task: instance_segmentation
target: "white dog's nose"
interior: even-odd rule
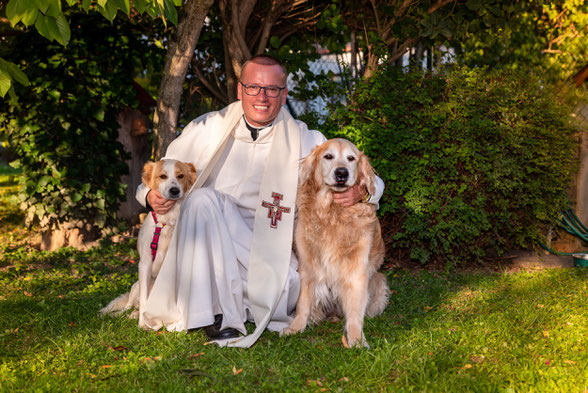
[[[176,187],[173,187],[169,189],[169,193],[172,198],[176,198],[178,197],[180,193],[180,189]]]

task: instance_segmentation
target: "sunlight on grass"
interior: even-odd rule
[[[203,333],[146,332],[137,328],[136,321],[126,318],[100,318],[97,311],[114,297],[130,288],[137,275],[135,242],[116,244],[104,242],[98,247],[83,252],[68,248],[52,252],[38,251],[21,240],[2,244],[0,261],[0,391],[71,391],[270,392],[370,392],[374,391],[475,392],[585,392],[588,384],[588,300],[588,269],[576,268],[512,274],[487,274],[392,271],[386,272],[392,293],[389,306],[381,317],[366,320],[365,332],[372,349],[345,349],[342,345],[343,322],[319,324],[295,336],[280,338],[277,333],[266,332],[252,349],[219,348],[215,345],[207,345]],[[2,213],[15,212],[13,202],[1,202]],[[9,188],[0,186],[0,200],[5,201]],[[27,231],[15,223],[10,232]],[[2,239],[8,239],[11,234],[4,232]]]

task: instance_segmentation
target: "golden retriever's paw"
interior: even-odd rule
[[[292,335],[303,331],[305,329],[303,328],[297,328],[292,326],[292,323],[290,326],[284,329],[280,332],[280,336]]]
[[[342,342],[344,347],[347,348],[352,348],[354,347],[361,348],[361,347],[369,349],[370,347],[367,341],[363,335],[363,334],[359,337],[349,337],[349,341],[343,334],[342,338]]]
[[[133,319],[137,319],[139,316],[139,311],[135,309],[130,313],[129,312],[128,318]]]

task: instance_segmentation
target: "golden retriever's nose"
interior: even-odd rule
[[[335,169],[334,174],[336,182],[341,185],[345,184],[349,176],[349,172],[347,168],[341,167]]]

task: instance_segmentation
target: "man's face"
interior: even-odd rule
[[[267,97],[264,88],[255,96],[246,95],[245,88],[240,82],[238,88],[238,99],[241,100],[245,116],[251,125],[256,126],[263,126],[272,122],[277,117],[282,105],[286,104],[287,93],[287,89],[282,90],[276,98]],[[253,63],[249,63],[243,71],[241,81],[244,85],[255,85],[263,87],[285,87],[286,83],[286,78],[280,66],[276,65],[265,65]]]

